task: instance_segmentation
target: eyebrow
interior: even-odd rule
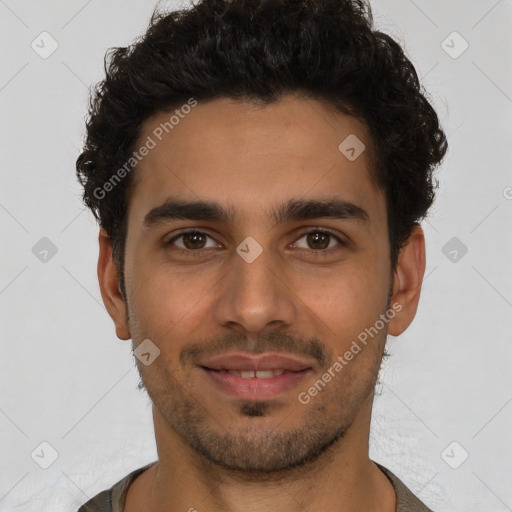
[[[369,214],[361,207],[337,197],[317,199],[292,199],[270,211],[270,218],[274,225],[282,224],[290,221],[309,220],[324,218],[355,221],[363,223],[370,223]],[[236,217],[235,211],[231,208],[226,208],[216,201],[187,201],[176,198],[168,198],[163,204],[152,209],[146,214],[143,220],[143,229],[150,229],[162,224],[175,220],[213,221],[233,224]]]

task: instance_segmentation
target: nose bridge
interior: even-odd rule
[[[264,329],[269,324],[290,324],[294,322],[295,310],[292,294],[284,282],[285,278],[273,258],[273,251],[260,245],[253,239],[245,239],[238,247],[230,269],[223,283],[224,287],[216,304],[215,319],[222,324],[237,324],[238,328],[253,333],[257,333]]]

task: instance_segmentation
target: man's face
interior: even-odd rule
[[[198,104],[159,142],[153,130],[170,119],[171,113],[158,113],[143,126],[140,142],[150,136],[158,143],[136,167],[136,183],[129,202],[125,266],[128,324],[135,347],[148,338],[161,352],[149,366],[136,361],[144,384],[154,404],[155,413],[179,442],[215,463],[238,469],[272,471],[298,466],[320,454],[369,411],[387,332],[385,325],[340,371],[331,370],[337,358],[345,354],[361,332],[372,326],[389,307],[389,293],[392,286],[385,197],[370,178],[368,150],[351,162],[337,147],[352,133],[369,147],[367,128],[354,118],[334,113],[318,102],[288,95],[281,102],[265,107],[223,99]],[[297,358],[299,367],[278,361],[285,373],[268,378],[245,378],[225,371],[212,359],[227,354],[241,353],[254,358],[270,353]],[[150,212],[169,201],[216,203],[233,216],[229,220],[206,215],[203,219],[173,218],[171,208]],[[328,201],[343,201],[357,207],[342,208],[341,215],[330,216],[313,208],[285,209],[291,202]],[[332,378],[309,401],[299,400],[330,367]],[[226,364],[234,371],[243,364],[231,361]],[[247,365],[261,364],[261,360],[248,360]]]

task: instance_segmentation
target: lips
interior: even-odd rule
[[[279,369],[274,369],[272,370],[263,370],[255,371],[251,370],[247,371],[241,370],[212,370],[221,373],[228,373],[235,376],[243,378],[254,378],[263,379],[275,377],[283,374],[287,370]]]
[[[296,387],[308,377],[311,373],[311,369],[305,369],[301,371],[292,371],[284,370],[280,375],[260,377],[256,375],[252,377],[253,372],[249,372],[252,376],[245,377],[235,375],[225,370],[214,370],[203,367],[199,367],[200,372],[209,380],[204,392],[209,393],[214,390],[219,391],[228,396],[240,399],[253,400],[262,400],[275,398]]]
[[[269,353],[258,355],[258,356],[240,353],[234,353],[232,354],[225,354],[201,361],[197,365],[207,369],[221,371],[223,370],[237,372],[278,372],[280,371],[297,372],[313,368],[314,362],[293,356],[274,353]]]
[[[274,353],[267,353],[256,356],[242,353],[234,353],[222,355],[199,362],[198,366],[202,374],[206,376],[214,388],[232,397],[255,400],[270,399],[276,397],[297,386],[311,373],[314,363],[310,361],[293,356]]]

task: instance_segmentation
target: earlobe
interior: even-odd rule
[[[119,339],[126,340],[131,338],[127,321],[126,303],[120,289],[119,275],[117,267],[112,256],[112,246],[110,238],[104,229],[100,229],[99,236],[99,253],[97,271],[101,294],[105,306],[115,325],[116,334]]]
[[[412,322],[417,310],[425,268],[425,244],[423,230],[419,225],[415,225],[411,231],[410,235],[406,243],[400,251],[397,264],[394,275],[393,288],[393,292],[390,305],[397,304],[401,305],[399,311],[394,318],[389,321],[388,328],[388,333],[394,336],[397,336],[404,332]]]

